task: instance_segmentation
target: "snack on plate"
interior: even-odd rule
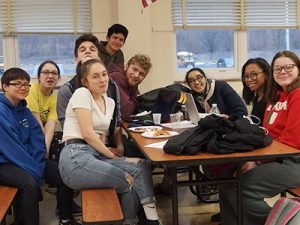
[[[136,130],[134,131],[139,132],[153,131],[157,131],[161,129],[162,128],[156,127],[138,127],[134,129]]]
[[[141,128],[137,127],[139,128],[135,128],[135,131],[140,132],[146,132],[148,130],[145,128],[139,127]]]
[[[159,136],[170,135],[170,132],[166,130],[162,130],[164,129],[156,131],[153,133],[153,136]]]

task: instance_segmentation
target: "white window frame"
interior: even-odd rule
[[[233,68],[204,68],[210,78],[214,78],[230,80],[236,80],[240,79],[240,72],[244,63],[247,61],[248,55],[248,45],[247,28],[263,28],[267,29],[296,28],[300,28],[300,0],[267,0],[263,1],[259,0],[240,0],[238,1],[227,1],[235,5],[239,3],[239,11],[235,12],[240,16],[240,19],[237,26],[234,19],[226,24],[222,24],[222,20],[216,22],[211,25],[212,23],[204,20],[202,24],[196,24],[194,23],[188,24],[189,19],[184,10],[184,6],[182,12],[182,19],[176,20],[176,16],[178,17],[179,9],[176,15],[172,12],[174,31],[178,28],[215,29],[234,29],[234,61],[235,63]],[[282,17],[284,13],[280,10],[285,2],[291,5],[287,8],[289,17],[283,24],[281,19],[280,21],[275,19],[276,23],[271,23],[269,19],[273,17],[275,18]],[[209,5],[210,0],[172,0],[172,4],[176,3],[180,5],[186,2],[195,3],[206,3]],[[183,80],[188,69],[183,70],[181,69],[176,69],[175,80]],[[266,14],[263,14],[267,9],[268,15],[266,24],[264,21]],[[225,4],[227,0],[219,0],[220,4]],[[274,15],[269,15],[272,10],[274,11]],[[258,17],[259,22],[255,21]],[[176,54],[174,57],[176,63]],[[200,9],[203,5],[199,5]],[[183,17],[187,16],[187,19],[183,18]],[[177,36],[175,32],[173,36]],[[260,5],[256,4],[260,2]],[[210,10],[211,8],[206,9]]]

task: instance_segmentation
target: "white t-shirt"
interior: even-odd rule
[[[77,108],[83,108],[88,109],[92,111],[92,121],[94,130],[99,134],[104,135],[105,138],[108,133],[109,126],[112,119],[113,114],[115,106],[114,100],[110,98],[105,95],[103,96],[105,101],[106,110],[105,114],[101,111],[94,100],[92,95],[88,89],[84,87],[81,87],[76,90],[70,99],[66,111],[65,122],[63,132],[63,142],[65,139],[65,137],[83,138],[81,134],[78,122],[75,114],[73,110]]]

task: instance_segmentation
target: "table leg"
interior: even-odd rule
[[[237,166],[237,176],[238,180],[237,183],[237,213],[238,225],[243,225],[243,211],[242,206],[243,208],[242,199],[242,180],[241,175],[242,177],[241,168],[242,164],[240,161]]]
[[[172,188],[172,205],[173,221],[173,225],[177,225],[179,224],[178,217],[178,195],[177,178],[177,169],[175,166],[173,169],[173,167],[169,170],[171,170],[171,174]]]

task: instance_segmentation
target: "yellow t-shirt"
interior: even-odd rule
[[[31,86],[29,94],[26,98],[28,108],[33,112],[39,113],[42,123],[45,124],[48,120],[52,120],[57,121],[57,116],[56,105],[57,97],[54,93],[49,96],[45,96],[41,91],[39,87],[39,84],[36,83]]]

